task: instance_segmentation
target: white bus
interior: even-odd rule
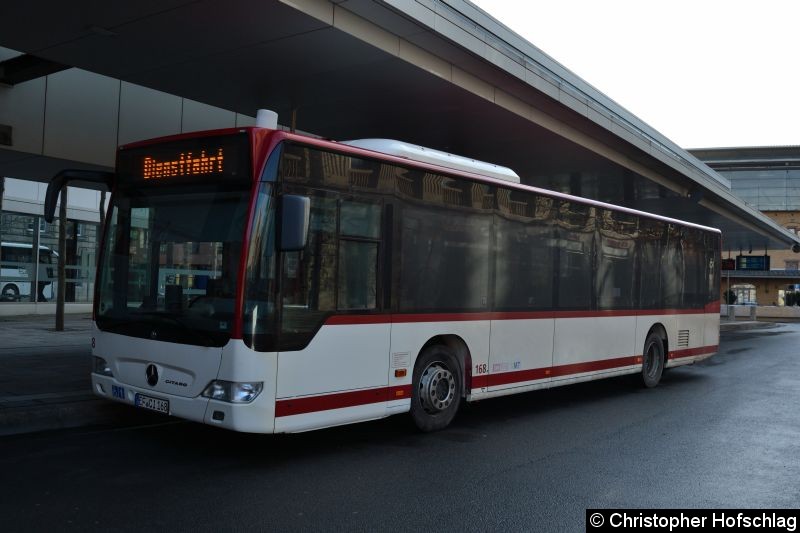
[[[0,245],[0,301],[10,302],[29,301],[31,294],[31,287],[34,282],[34,272],[35,259],[33,255],[33,245],[24,243],[4,242]],[[55,266],[57,262],[58,254],[46,246],[40,245],[38,260],[39,264],[38,273],[38,301],[47,301],[53,299],[55,292],[53,279]]]
[[[464,402],[633,373],[649,388],[658,384],[664,369],[710,357],[719,347],[719,230],[519,184],[511,170],[397,142],[375,140],[340,144],[264,128],[244,128],[177,136],[122,146],[115,175],[66,172],[54,178],[48,192],[50,217],[59,188],[71,179],[106,181],[114,190],[98,268],[94,313],[92,386],[97,396],[232,430],[266,433],[296,432],[408,413],[425,432],[446,427]]]

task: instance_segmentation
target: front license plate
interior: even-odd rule
[[[135,398],[135,405],[142,408],[166,414],[169,414],[169,401],[136,393]]]

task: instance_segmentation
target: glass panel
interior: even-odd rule
[[[345,190],[378,191],[389,192],[393,186],[391,176],[383,173],[383,165],[376,161],[321,150],[300,145],[288,144],[284,146],[284,153],[281,165],[281,175],[285,183],[313,185]]]
[[[87,303],[93,302],[95,269],[97,248],[98,224],[68,220],[66,230],[65,272],[66,276],[65,293],[65,302],[70,303],[74,302]],[[59,219],[55,219],[52,224],[44,224],[40,226],[40,272],[39,276],[40,288],[40,302],[42,296],[49,300],[48,293],[52,290],[52,299],[55,300],[57,283],[58,245]],[[43,264],[52,264],[52,267],[42,267]]]
[[[686,278],[684,286],[683,307],[702,307],[707,303],[704,293],[707,289],[707,285],[705,256],[704,235],[698,230],[686,227],[683,231],[682,244]]]
[[[786,196],[786,209],[794,211],[800,210],[800,170],[788,170],[787,173]]]
[[[490,187],[429,173],[411,172],[402,178],[398,177],[397,186],[401,193],[420,195],[421,199],[408,199],[403,206],[400,242],[399,304],[402,310],[431,310],[450,311],[483,309],[488,307],[489,279],[489,267],[491,259],[490,240],[493,218],[493,191]]]
[[[640,299],[639,306],[645,309],[652,309],[660,307],[661,293],[661,282],[660,277],[662,250],[665,228],[665,223],[650,219],[641,219],[637,247],[640,258]]]
[[[756,289],[754,285],[750,284],[740,284],[731,286],[731,290],[736,296],[735,303],[741,305],[753,304],[753,305],[757,304],[756,297]]]
[[[58,236],[60,221],[57,217],[51,224],[41,223],[39,225],[39,301],[55,301],[57,297],[57,284],[59,256],[58,251]],[[70,239],[71,234],[70,230],[74,230],[74,224],[68,220],[67,225],[67,240],[65,302],[75,302],[74,269],[70,268],[75,256],[74,249],[75,239]],[[51,266],[42,268],[41,264],[51,263]]]
[[[662,305],[667,308],[680,308],[683,304],[683,298],[685,274],[685,267],[682,244],[682,229],[669,225],[666,234],[666,240],[662,249],[662,257],[660,262],[662,298]]]
[[[282,301],[281,342],[281,349],[290,349],[303,346],[308,341],[308,335],[317,329],[328,313],[335,310],[336,286],[336,250],[337,242],[336,227],[337,203],[335,199],[314,195],[311,199],[311,213],[309,234],[306,249],[301,252],[292,252],[283,254],[281,286]]]
[[[158,339],[221,346],[228,338],[233,322],[237,275],[248,202],[248,186],[242,184],[122,188],[115,194],[111,215],[110,238],[104,253],[98,314],[98,324],[101,328],[138,336],[149,336],[158,329]]]
[[[246,292],[243,325],[244,342],[258,351],[275,351],[276,325],[276,316],[275,299],[277,290],[276,269],[275,228],[272,189],[271,183],[262,183],[257,197],[250,239],[246,273]]]
[[[597,278],[597,301],[599,309],[629,309],[634,307],[634,297],[633,290],[636,273],[636,239],[638,231],[638,221],[636,217],[622,213],[605,210],[600,210],[598,223],[599,235],[599,254]]]
[[[498,215],[496,219],[495,308],[499,310],[548,309],[553,305],[553,275],[556,252],[553,247],[555,240],[553,221],[555,214],[553,199],[516,191],[498,189]]]
[[[351,201],[343,201],[341,205],[340,222],[340,231],[341,235],[361,237],[376,239],[380,237],[381,205]]]
[[[342,240],[339,245],[338,308],[343,310],[352,309],[375,309],[377,296],[377,275],[378,243]]]
[[[557,275],[558,307],[564,309],[573,309],[580,310],[593,308],[594,262],[595,208],[581,204],[563,201],[559,207],[558,228],[559,257]]]
[[[0,301],[7,302],[32,301],[35,296],[31,291],[35,278],[33,246],[34,238],[34,231],[37,227],[37,218],[32,216],[3,213],[1,222],[0,233],[2,240],[2,246],[0,250]],[[42,286],[42,290],[47,299],[53,298],[52,286],[48,283]]]
[[[705,234],[706,250],[705,249],[707,265],[706,270],[707,281],[706,296],[706,303],[720,302],[720,280],[721,274],[720,269],[721,263],[720,259],[721,255],[721,247],[720,236],[717,234]]]

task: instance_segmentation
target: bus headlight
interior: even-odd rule
[[[255,400],[263,388],[263,382],[233,382],[221,380],[214,380],[206,387],[201,396],[221,401],[232,403],[249,403]]]
[[[93,359],[93,373],[105,376],[113,377],[113,373],[111,369],[106,360],[100,357],[94,356]]]

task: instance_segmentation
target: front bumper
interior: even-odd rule
[[[92,373],[91,377],[93,393],[97,396],[139,408],[135,402],[136,395],[139,394],[169,402],[168,415],[180,418],[237,431],[259,433],[274,433],[274,399],[262,393],[253,402],[246,404],[236,404],[212,400],[201,396],[193,397],[184,397],[156,392],[122,383],[113,377]]]

